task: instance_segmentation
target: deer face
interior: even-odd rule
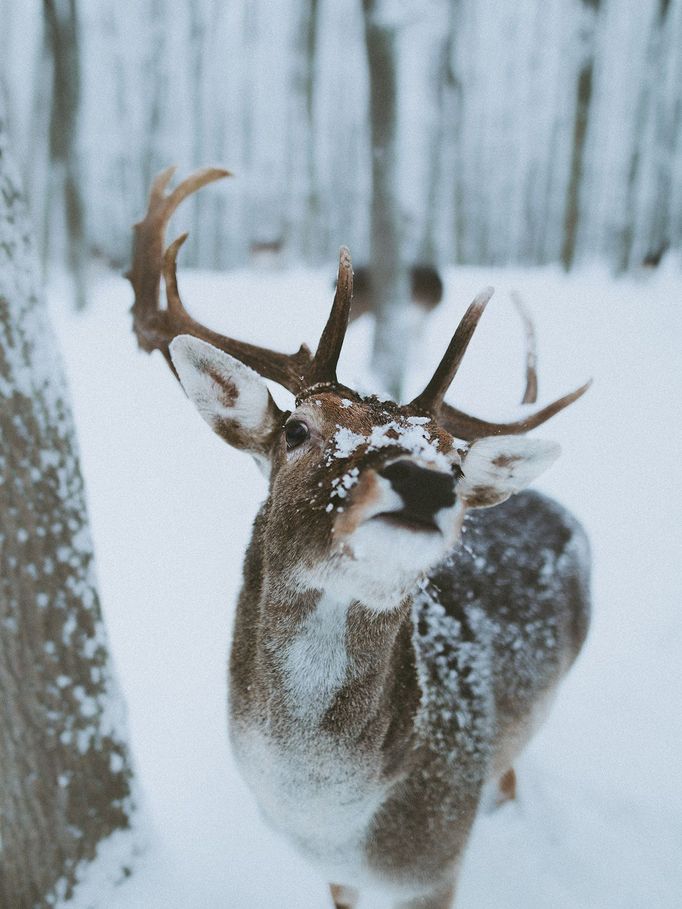
[[[300,586],[322,588],[370,602],[395,601],[395,591],[409,587],[419,575],[441,560],[457,541],[466,508],[496,505],[532,480],[556,458],[559,448],[547,442],[507,436],[479,440],[466,451],[433,417],[410,406],[364,397],[337,385],[315,386],[300,395],[292,412],[279,410],[261,378],[238,360],[193,336],[178,336],[171,345],[172,360],[187,393],[211,427],[230,444],[251,454],[270,479],[269,497],[265,510],[264,541],[271,558]]]
[[[411,584],[415,575],[440,560],[455,540],[462,510],[455,493],[460,461],[453,438],[426,415],[418,415],[391,402],[361,397],[348,390],[335,388],[302,396],[293,412],[285,417],[282,438],[273,451],[273,477],[271,487],[271,522],[278,532],[293,534],[291,514],[304,515],[301,532],[304,536],[298,561],[301,583],[323,588],[336,587],[376,601],[379,587]],[[312,559],[309,532],[314,526],[316,543]]]
[[[364,398],[338,384],[336,369],[349,318],[353,288],[353,272],[349,249],[341,247],[335,297],[314,356],[304,344],[291,356],[221,335],[193,319],[182,303],[176,280],[176,256],[187,235],[180,236],[163,252],[167,222],[181,202],[204,185],[229,174],[213,167],[197,171],[167,193],[174,167],[158,175],[151,188],[147,213],[135,227],[133,263],[128,275],[136,295],[132,310],[135,333],[143,350],[161,350],[206,421],[229,443],[252,454],[270,478],[270,494],[263,513],[265,556],[301,585],[327,588],[337,584],[340,592],[359,597],[365,592],[408,583],[439,560],[455,542],[466,508],[493,506],[526,485],[556,458],[559,446],[522,436],[582,396],[589,383],[516,422],[497,425],[466,414],[445,403],[443,398],[457,371],[478,322],[494,290],[483,289],[467,309],[427,387],[407,406]],[[278,383],[297,396],[295,411],[285,414],[276,406],[260,376]],[[526,401],[535,401],[534,353],[528,348]],[[166,308],[160,308],[160,277],[166,289]],[[459,451],[454,439],[477,441]]]

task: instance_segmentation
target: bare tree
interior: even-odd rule
[[[288,148],[289,190],[290,196],[288,234],[291,242],[292,234],[296,234],[297,244],[307,261],[315,262],[320,260],[323,234],[320,228],[320,203],[316,164],[317,149],[315,115],[317,36],[319,13],[319,0],[302,0],[296,4],[297,26],[294,31],[296,37],[292,62],[292,86],[290,106]]]
[[[409,302],[409,274],[402,253],[402,229],[398,187],[397,78],[396,41],[399,26],[389,3],[378,0],[363,0],[367,51],[369,64],[372,174],[371,223],[370,231],[372,296],[376,317],[373,353],[373,369],[386,391],[399,400],[408,336],[406,313]]]
[[[662,97],[663,91],[656,91],[660,78],[661,58],[665,49],[666,25],[670,9],[670,0],[658,0],[656,13],[651,19],[644,61],[644,70],[639,86],[635,109],[633,140],[630,150],[625,191],[625,222],[620,232],[617,268],[623,272],[632,265],[633,254],[636,250],[637,224],[643,220],[639,195],[646,149],[647,129],[647,118],[656,115],[661,122],[656,128],[663,134],[663,117],[655,108],[656,96]],[[668,241],[665,231],[666,198],[656,199],[660,217],[657,224],[649,226],[647,250],[640,250],[639,263],[644,258],[659,260],[667,249]],[[656,171],[662,172],[667,156],[661,154],[660,148],[655,148],[660,159]]]
[[[574,261],[579,220],[579,197],[583,182],[583,164],[586,138],[593,88],[593,76],[595,52],[595,36],[597,20],[601,0],[583,0],[584,12],[584,19],[581,37],[583,53],[578,75],[572,152],[566,202],[561,260],[565,268],[570,268]]]
[[[63,202],[65,217],[68,265],[74,281],[77,308],[82,309],[86,303],[85,279],[87,255],[84,221],[84,207],[81,195],[77,144],[80,84],[79,41],[76,0],[44,0],[47,27],[46,36],[51,52],[53,79],[49,139],[52,185],[49,189],[50,201],[59,205]],[[44,248],[49,251],[49,217]]]
[[[132,808],[130,766],[124,739],[121,704],[113,682],[93,570],[93,557],[73,426],[62,369],[38,284],[34,244],[16,170],[8,160],[4,124],[0,114],[0,516],[0,855],[0,905],[9,909],[34,909],[49,906],[68,896],[105,839],[130,827]]]

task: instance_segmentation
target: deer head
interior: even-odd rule
[[[221,336],[193,320],[181,303],[176,280],[176,256],[185,234],[163,252],[165,227],[172,212],[187,195],[228,172],[210,169],[192,175],[168,195],[164,192],[173,174],[172,168],[155,179],[146,218],[136,226],[133,266],[129,276],[135,292],[134,329],[144,350],[160,349],[204,419],[226,442],[252,455],[269,478],[269,495],[259,523],[265,559],[276,560],[279,575],[302,588],[334,589],[369,603],[394,601],[395,593],[443,558],[456,541],[466,509],[493,506],[526,486],[556,459],[559,446],[524,435],[584,394],[587,384],[519,421],[502,425],[471,417],[443,401],[472,336],[492,293],[491,287],[481,292],[468,308],[428,385],[414,400],[404,405],[362,395],[338,382],[336,369],[350,313],[353,274],[349,250],[341,248],[336,292],[329,317],[314,356],[304,344],[291,356]],[[296,397],[291,410],[281,411],[269,393],[264,378],[277,382]],[[159,308],[160,276],[166,285],[167,309]]]

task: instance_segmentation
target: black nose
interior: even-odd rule
[[[441,509],[455,504],[454,479],[450,474],[421,467],[409,460],[405,459],[394,462],[379,471],[379,475],[388,480],[395,491],[400,495],[404,502],[404,511],[414,517],[428,521]]]

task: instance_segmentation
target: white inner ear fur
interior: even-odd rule
[[[235,358],[204,341],[189,335],[181,335],[174,338],[170,345],[170,354],[184,390],[208,424],[217,432],[224,435],[226,426],[236,427],[254,443],[246,446],[260,463],[264,458],[258,451],[259,443],[265,439],[273,427],[276,409],[265,383],[257,373]]]
[[[486,507],[500,503],[527,486],[550,466],[560,455],[560,447],[557,443],[518,436],[487,437],[474,443],[463,459],[463,475],[458,484],[457,490],[460,497],[468,507]]]

